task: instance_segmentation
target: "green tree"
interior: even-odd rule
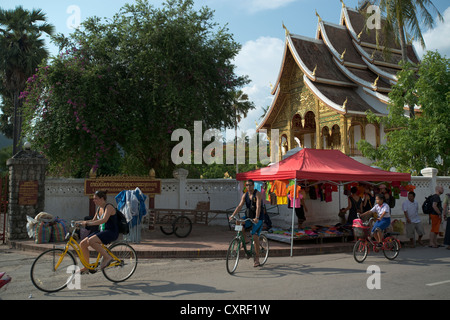
[[[450,59],[443,57],[437,52],[428,51],[419,66],[418,72],[411,64],[405,65],[398,75],[399,80],[390,93],[389,115],[385,118],[370,116],[373,121],[383,122],[388,131],[386,135],[387,143],[375,149],[366,141],[361,141],[357,144],[364,156],[375,160],[377,164],[386,169],[394,167],[403,172],[410,172],[418,175],[421,169],[430,166],[438,169],[440,175],[448,175],[450,170],[450,75]],[[404,116],[404,109],[405,105],[420,106],[420,111],[417,117],[413,118]]]
[[[247,77],[239,77],[234,74],[233,59],[240,49],[226,27],[222,27],[213,21],[213,13],[207,6],[195,12],[192,0],[170,0],[165,2],[161,8],[156,8],[144,0],[139,0],[133,5],[126,4],[112,19],[103,21],[96,17],[88,18],[81,27],[67,38],[61,35],[54,37],[62,53],[48,66],[41,66],[37,74],[32,78],[24,95],[27,114],[24,129],[49,159],[51,163],[60,164],[71,163],[77,175],[86,174],[91,168],[96,169],[109,159],[123,158],[121,168],[130,173],[137,168],[141,171],[154,168],[159,176],[170,176],[174,166],[170,157],[172,147],[177,143],[171,141],[171,132],[178,128],[185,128],[193,132],[194,121],[203,121],[203,128],[231,128],[234,123],[234,95],[238,89],[249,82]],[[134,168],[124,168],[123,159],[128,159],[134,164]]]
[[[26,10],[21,6],[17,6],[14,10],[5,10],[0,8],[0,76],[3,82],[0,92],[3,96],[3,113],[2,120],[4,121],[11,117],[11,109],[13,109],[13,120],[14,118],[13,130],[9,129],[7,124],[3,123],[4,131],[8,136],[13,131],[13,153],[17,152],[20,144],[21,128],[22,123],[20,94],[24,89],[26,84],[26,80],[33,74],[36,68],[42,61],[48,57],[48,53],[44,45],[43,34],[53,35],[54,27],[46,22],[46,15],[40,9]]]

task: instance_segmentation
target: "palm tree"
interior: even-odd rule
[[[235,117],[234,116],[235,134],[235,147],[237,151],[237,132],[238,124],[241,120],[247,116],[249,110],[256,108],[253,102],[249,101],[248,95],[241,90],[239,90],[234,93],[232,105],[234,109],[234,113]],[[238,163],[236,158],[236,173],[238,173]],[[235,158],[238,155],[236,151]]]
[[[407,60],[407,44],[406,33],[410,34],[414,39],[418,40],[423,48],[425,48],[425,43],[423,38],[421,26],[428,28],[433,28],[435,24],[432,14],[428,11],[427,7],[431,7],[435,12],[439,20],[443,22],[443,17],[434,5],[431,0],[376,0],[372,3],[379,5],[381,12],[385,13],[386,22],[383,27],[384,39],[390,39],[393,33],[400,43],[402,54],[402,59],[405,63]]]
[[[14,110],[13,147],[13,155],[19,150],[21,129],[21,102],[19,99],[20,94],[24,89],[28,78],[33,75],[34,71],[42,61],[48,57],[48,52],[44,45],[44,41],[41,37],[44,33],[51,36],[54,32],[54,26],[46,22],[46,16],[40,9],[26,10],[22,6],[18,6],[14,9],[8,10],[0,9],[0,75],[3,85],[13,104]]]
[[[425,48],[425,42],[422,35],[421,25],[428,28],[433,28],[435,23],[433,17],[426,7],[430,7],[436,12],[439,20],[443,22],[443,18],[438,10],[430,0],[374,0],[373,3],[379,5],[380,11],[384,13],[386,19],[381,30],[384,36],[384,41],[387,41],[393,37],[399,41],[402,53],[402,62],[405,63],[408,61],[407,52],[407,42],[406,35],[407,33],[420,42],[422,48]],[[409,105],[410,117],[413,118],[415,117],[414,105]],[[378,41],[378,29],[377,31],[377,43]]]

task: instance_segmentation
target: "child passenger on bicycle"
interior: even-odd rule
[[[391,223],[390,214],[390,209],[389,205],[385,202],[385,198],[383,194],[376,194],[376,204],[372,209],[361,214],[361,218],[366,215],[377,213],[377,219],[372,229],[372,233],[375,238],[377,242],[377,246],[381,247],[383,239],[383,231],[387,229]]]

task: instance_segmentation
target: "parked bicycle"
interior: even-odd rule
[[[67,234],[68,241],[63,249],[54,248],[46,251],[39,255],[32,264],[30,274],[32,282],[37,289],[46,292],[56,292],[65,288],[68,284],[72,282],[77,272],[79,272],[76,267],[77,263],[73,253],[68,249],[73,248],[83,266],[91,273],[95,273],[100,269],[101,255],[98,254],[95,263],[89,263],[89,257],[84,257],[79,244],[74,237],[76,230],[81,226],[72,221],[73,232]],[[126,242],[118,241],[111,244],[107,247],[103,245],[104,248],[113,259],[108,267],[101,270],[104,276],[109,280],[113,282],[121,282],[126,280],[132,276],[137,267],[137,255],[134,249]]]
[[[236,236],[230,243],[229,247],[227,251],[226,262],[226,267],[229,274],[233,274],[237,268],[239,262],[240,254],[240,249],[243,248],[244,249],[244,253],[247,259],[255,256],[255,249],[254,245],[253,234],[251,238],[251,244],[250,249],[247,249],[245,233],[244,229],[244,225],[246,221],[250,221],[253,223],[252,219],[248,218],[244,220],[233,217],[236,222],[235,229],[237,232]],[[269,253],[269,243],[267,238],[263,233],[259,237],[260,248],[259,253],[259,258],[261,259],[259,265],[263,266],[267,261]]]
[[[358,238],[353,248],[353,255],[355,260],[359,263],[364,262],[367,257],[370,250],[372,250],[375,252],[383,251],[385,257],[389,260],[394,260],[399,254],[401,246],[400,241],[393,236],[399,233],[389,232],[385,232],[383,235],[383,240],[381,246],[374,242],[370,233],[371,229],[370,225],[374,218],[370,218],[367,222],[365,222],[360,226],[353,226],[353,230],[355,238]]]

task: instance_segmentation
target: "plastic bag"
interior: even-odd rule
[[[28,221],[26,226],[27,230],[27,232],[30,238],[34,238],[35,236],[35,225],[36,225],[38,221],[33,218],[29,216],[27,216],[27,221]]]

